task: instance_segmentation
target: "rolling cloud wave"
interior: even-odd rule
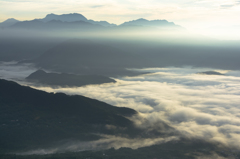
[[[160,132],[164,131],[162,122],[174,128],[177,133],[173,136],[169,138],[159,138],[157,137],[149,139],[130,139],[114,136],[105,136],[105,138],[91,143],[89,149],[93,148],[95,149],[99,148],[97,143],[107,143],[105,148],[112,147],[119,148],[122,146],[135,148],[152,145],[173,140],[178,140],[178,137],[185,137],[191,139],[199,139],[213,143],[220,143],[224,146],[240,150],[240,106],[239,108],[240,100],[240,71],[214,70],[225,75],[209,75],[199,74],[197,73],[207,71],[210,69],[180,68],[153,68],[138,71],[147,71],[151,73],[133,77],[124,77],[117,79],[117,83],[97,85],[91,85],[83,87],[67,88],[53,88],[42,86],[32,86],[32,87],[50,92],[63,92],[70,95],[77,94],[100,100],[116,106],[132,108],[140,112],[140,117],[131,118],[139,128],[150,130],[155,130]],[[82,149],[81,142],[77,142],[52,151],[48,150],[38,150],[38,154],[55,152],[61,150],[78,150]],[[8,70],[7,79],[16,78],[21,80],[22,76],[17,78],[13,66],[9,72]],[[26,73],[33,71],[32,69],[22,69]],[[10,67],[1,67],[3,73],[3,70]],[[18,66],[18,72],[21,73]],[[30,66],[24,66],[26,68]],[[31,154],[32,152],[27,152]]]
[[[69,94],[78,94],[97,99],[111,104],[116,106],[129,107],[139,111],[144,118],[148,120],[152,124],[146,124],[139,120],[135,120],[138,126],[145,128],[158,128],[158,123],[164,122],[173,127],[183,136],[190,138],[197,138],[213,142],[217,142],[229,147],[240,149],[239,143],[240,141],[240,110],[239,106],[240,102],[240,83],[240,72],[234,71],[216,70],[225,73],[225,75],[210,75],[196,74],[199,72],[208,70],[206,69],[180,68],[167,68],[165,69],[152,69],[150,74],[133,77],[128,77],[117,79],[117,84],[106,84],[95,86],[90,86],[75,88],[59,88],[37,87],[40,89],[51,92],[63,92]]]

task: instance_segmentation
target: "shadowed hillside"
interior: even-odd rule
[[[20,85],[14,82],[4,80],[0,80],[0,138],[0,149],[4,152],[10,150],[12,151],[17,150],[22,150],[55,144],[60,141],[73,139],[84,140],[82,141],[98,139],[98,136],[90,133],[101,133],[112,134],[123,133],[131,135],[135,129],[132,122],[123,116],[131,116],[138,113],[132,109],[115,107],[102,102],[81,96],[76,95],[74,96],[69,96],[62,93],[48,93]],[[106,128],[105,125],[112,125],[119,127],[126,128],[115,132]]]
[[[31,82],[35,82],[52,86],[78,86],[78,87],[91,84],[96,84],[111,83],[116,82],[116,81],[110,78],[104,76],[96,75],[78,75],[63,73],[60,74],[56,73],[46,73],[46,72],[42,70],[39,70],[29,75],[26,79]]]

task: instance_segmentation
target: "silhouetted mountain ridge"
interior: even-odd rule
[[[124,23],[120,25],[122,26],[144,26],[159,27],[173,28],[184,29],[180,26],[176,25],[172,22],[168,22],[167,20],[148,20],[141,18],[140,19],[134,20],[128,22],[124,22]]]
[[[48,14],[45,18],[41,19],[38,19],[44,22],[48,22],[52,20],[59,20],[63,22],[69,22],[84,21],[92,24],[96,24],[104,26],[116,26],[116,24],[111,24],[106,21],[99,21],[89,20],[84,16],[82,14],[74,13],[66,14],[58,15],[51,13],[53,14]]]
[[[78,30],[81,31],[92,29],[101,29],[102,27],[101,25],[93,24],[86,21],[78,21],[68,22],[64,22],[60,20],[56,20],[54,19],[47,22],[43,22],[40,20],[34,19],[36,20],[28,21],[19,22],[11,26],[11,28],[19,29],[23,29],[40,30],[47,30],[56,31],[60,29],[64,30],[68,29],[70,31]],[[75,30],[70,30],[73,29]]]
[[[30,148],[45,146],[56,143],[60,141],[71,139],[80,140],[93,140],[99,137],[90,133],[104,133],[108,134],[119,133],[123,133],[131,135],[135,130],[133,122],[123,116],[131,116],[138,113],[136,111],[128,108],[115,107],[105,103],[78,95],[69,96],[62,93],[47,93],[43,91],[36,90],[32,88],[20,85],[14,82],[4,80],[0,79],[0,137],[0,151],[27,149]],[[126,129],[122,129],[116,132],[108,129],[104,126],[113,125],[117,127],[123,127]]]
[[[34,72],[27,77],[25,78],[29,81],[38,82],[36,83],[44,84],[52,86],[74,86],[78,86],[78,87],[91,84],[96,84],[111,83],[116,82],[116,81],[108,77],[103,76],[99,75],[77,75],[65,73],[60,73],[62,74],[56,73],[46,73],[45,71],[41,70],[36,70],[38,71]]]
[[[52,13],[47,15],[45,15],[47,16],[41,19],[34,19],[34,20],[18,22],[16,21],[10,25],[12,28],[16,28],[35,29],[50,29],[48,25],[44,25],[53,20],[64,22],[58,24],[65,24],[63,29],[71,29],[70,25],[76,24],[72,22],[85,22],[93,25],[97,25],[107,27],[119,27],[115,24],[110,24],[109,22],[105,21],[96,21],[88,19],[84,16],[83,15],[78,13],[74,13],[58,15]],[[124,23],[119,26],[138,26],[138,25],[150,27],[156,27],[174,29],[183,29],[183,28],[179,26],[174,24],[173,22],[169,22],[165,20],[148,20],[142,18]],[[55,29],[59,29],[59,27],[61,28],[64,26],[55,26]],[[36,25],[37,20],[39,25],[41,26],[36,26]],[[3,23],[0,23],[0,26],[3,25]],[[77,26],[80,28],[81,30],[81,26]],[[38,22],[43,22],[41,23]]]
[[[5,28],[3,27],[8,27],[17,23],[18,21],[19,23],[19,21],[13,18],[10,18],[6,20],[1,23],[0,22],[0,27]]]
[[[73,13],[67,14],[57,15],[52,13],[47,15],[46,16],[46,17],[42,19],[38,19],[41,21],[46,22],[53,20],[59,20],[63,22],[67,22],[82,21],[87,21],[87,18],[82,15],[83,14]]]
[[[28,21],[23,21],[16,23],[18,22],[13,23],[11,27],[12,28],[32,29],[70,29],[74,27],[76,30],[77,28],[81,29],[82,25],[88,25],[88,27],[95,26],[103,26],[107,27],[112,26],[116,26],[115,24],[111,24],[106,21],[99,21],[89,20],[81,14],[75,13],[58,15],[51,13],[53,14],[48,14],[45,18],[41,19],[36,19]],[[48,25],[51,24],[54,23],[58,25],[52,26],[55,28],[50,28],[52,27]]]

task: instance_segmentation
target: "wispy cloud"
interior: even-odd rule
[[[221,5],[222,8],[230,8],[236,5]]]
[[[40,149],[29,151],[22,153],[19,154],[22,155],[28,155],[39,154],[37,155],[51,154],[68,151],[74,151],[74,152],[90,150],[100,150],[113,148],[118,149],[122,147],[130,147],[134,149],[141,148],[139,147],[144,147],[156,144],[160,144],[175,140],[175,141],[179,139],[176,137],[160,138],[150,139],[152,138],[146,139],[130,139],[122,137],[118,137],[109,135],[102,135],[102,139],[101,139],[94,141],[87,142],[75,141],[70,141],[66,144],[57,146],[53,148],[45,149]]]
[[[105,7],[105,5],[94,5],[90,7],[94,8],[98,8]]]
[[[221,8],[225,9],[223,8],[227,9],[225,8],[230,8],[240,5],[240,1],[234,1],[232,2],[228,3],[230,2],[228,2],[219,6],[221,6]]]
[[[32,66],[32,64],[18,64],[18,62],[13,61],[11,62],[0,62],[0,78],[15,80],[21,80],[21,81],[25,79],[26,77],[32,73],[37,70],[37,69]]]

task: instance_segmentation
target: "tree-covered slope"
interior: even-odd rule
[[[115,107],[99,101],[77,95],[71,96],[61,93],[48,93],[30,88],[31,87],[22,86],[14,82],[3,80],[1,78],[0,83],[0,148],[1,152],[4,152],[16,150],[22,150],[36,148],[58,143],[59,141],[68,140],[94,140],[98,138],[98,136],[93,134],[101,133],[108,134],[113,134],[122,133],[131,135],[135,129],[133,123],[124,116],[130,116],[138,113],[132,109]],[[110,130],[106,128],[106,125],[113,125],[117,127],[124,127],[118,131]]]

